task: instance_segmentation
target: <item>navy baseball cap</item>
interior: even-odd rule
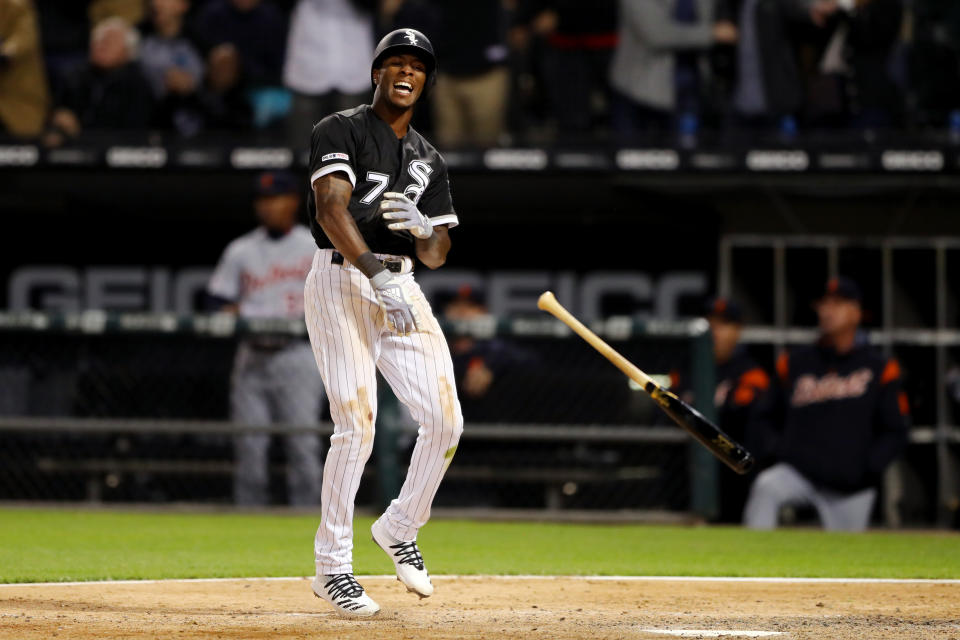
[[[731,323],[742,323],[742,311],[739,305],[728,298],[722,297],[717,297],[708,300],[705,308],[704,315],[708,317],[716,317]]]
[[[285,171],[268,171],[259,174],[256,178],[255,183],[255,191],[258,196],[263,196],[278,195],[292,193],[298,193],[300,189],[297,179],[292,173]]]
[[[827,281],[824,291],[821,299],[828,297],[835,297],[859,303],[862,301],[862,296],[861,291],[856,282],[849,278],[841,276],[838,276]]]

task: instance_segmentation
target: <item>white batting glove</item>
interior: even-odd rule
[[[380,307],[384,314],[388,327],[399,335],[405,335],[419,330],[420,324],[417,311],[413,303],[412,296],[406,284],[400,281],[389,271],[382,271],[371,277],[370,281],[374,289]]]
[[[419,239],[428,239],[433,235],[434,229],[429,219],[418,210],[416,204],[403,193],[393,192],[385,192],[379,208],[384,219],[399,221],[386,225],[391,230],[406,230]]]

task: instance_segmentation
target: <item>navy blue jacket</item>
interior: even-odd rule
[[[869,345],[859,344],[848,353],[840,354],[831,348],[819,344],[780,355],[776,369],[784,392],[785,413],[783,429],[778,446],[779,459],[790,464],[816,485],[842,491],[852,491],[875,485],[888,464],[899,455],[907,442],[909,407],[902,389],[900,368],[896,360],[886,358]]]

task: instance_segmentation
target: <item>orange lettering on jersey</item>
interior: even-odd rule
[[[907,395],[902,390],[898,395],[898,405],[901,415],[905,416],[909,414],[909,401]]]

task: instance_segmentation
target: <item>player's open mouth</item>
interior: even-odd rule
[[[406,82],[401,82],[394,83],[394,88],[397,92],[402,94],[409,95],[413,93],[413,88],[411,84]]]

